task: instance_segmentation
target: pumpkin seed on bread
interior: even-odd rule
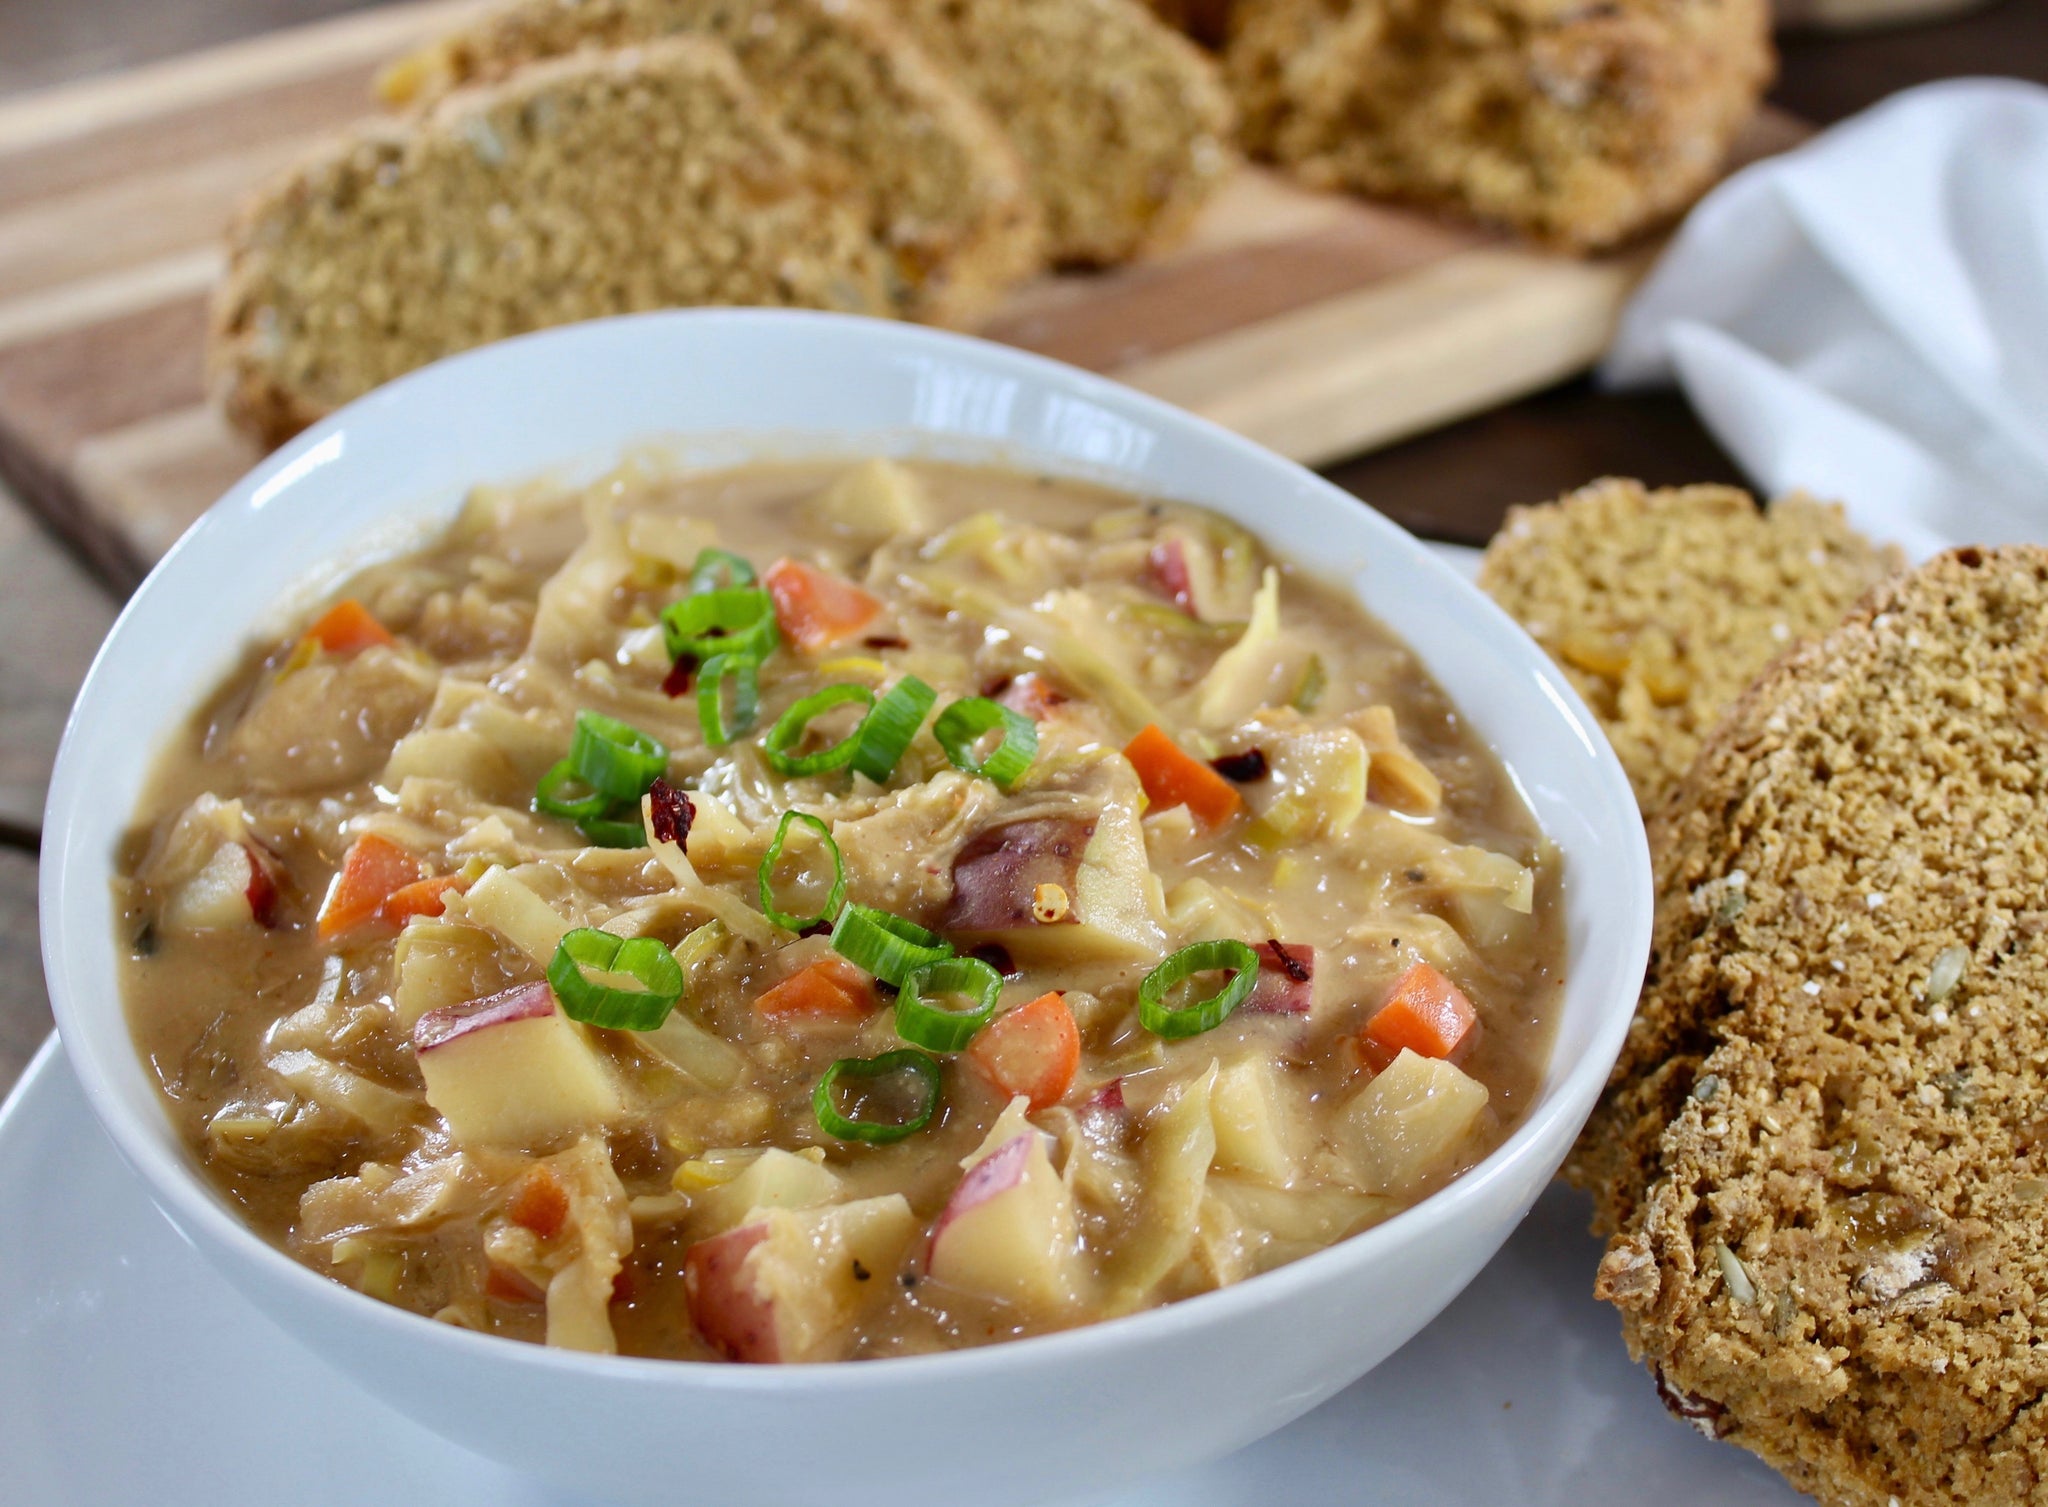
[[[1796,495],[1760,510],[1746,492],[1720,485],[1648,490],[1640,482],[1606,478],[1546,505],[1513,508],[1486,553],[1479,582],[1559,663],[1606,729],[1646,813],[1655,812],[1688,767],[1702,738],[1763,666],[1794,642],[1833,626],[1865,592],[1903,563],[1896,550],[1875,546],[1849,526],[1839,508]]]
[[[603,315],[694,304],[798,305],[871,313],[888,311],[886,259],[859,216],[818,189],[808,153],[776,125],[723,47],[686,38],[631,52],[586,55],[536,67],[499,86],[455,92],[422,116],[363,124],[283,176],[246,205],[230,235],[229,266],[213,308],[209,367],[233,420],[271,444],[387,380],[451,353],[522,331]]]
[[[508,80],[538,60],[686,35],[714,38],[728,47],[777,124],[813,151],[820,183],[864,211],[875,238],[891,252],[893,313],[941,325],[972,323],[1043,263],[1043,224],[1016,152],[997,124],[877,4],[856,0],[503,0],[449,35],[388,67],[379,79],[379,93],[393,105],[428,102],[453,87]]]
[[[1822,1501],[1856,1507],[2040,1503],[2048,1487],[2048,1082],[2048,549],[1956,550],[1875,590],[1843,623],[1779,658],[1727,713],[1653,826],[1659,896],[1653,950],[1641,1006],[1607,1092],[1565,1170],[1595,1195],[1597,1227],[1612,1236],[1596,1290],[1622,1311],[1626,1338],[1675,1412],[1760,1455]]]

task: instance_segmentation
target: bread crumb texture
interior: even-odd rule
[[[1679,213],[1712,181],[1774,72],[1768,0],[1277,0],[1240,0],[1232,9],[1225,67],[1239,105],[1247,148],[1296,169],[1312,183],[1450,207],[1568,248],[1608,246]]]
[[[890,252],[892,310],[902,317],[953,325],[971,323],[1042,265],[1044,226],[1020,159],[998,124],[892,19],[889,0],[507,0],[384,71],[378,91],[389,104],[421,104],[462,86],[507,81],[536,60],[632,46],[677,36],[705,37],[728,46],[776,124],[812,151],[819,180],[831,193],[859,206],[875,238]]]
[[[1603,725],[1647,814],[1655,811],[1677,785],[1711,727],[1763,667],[1792,644],[1833,626],[1865,592],[1903,565],[1898,551],[1873,545],[1849,526],[1839,508],[1795,494],[1760,510],[1746,492],[1716,485],[1647,491],[1639,482],[1607,478],[1552,503],[1512,509],[1484,558],[1479,584],[1525,627],[1562,669]]]
[[[1955,551],[1874,591],[1842,624],[1778,660],[1732,708],[1655,824],[1659,909],[1644,998],[1607,1093],[1566,1169],[1595,1195],[1597,1226],[1611,1237],[1596,1291],[1623,1311],[1626,1338],[1675,1412],[1755,1452],[1825,1502],[1867,1507],[2048,1502],[2048,1058],[2048,548]]]

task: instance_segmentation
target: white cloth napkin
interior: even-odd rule
[[[1953,544],[2048,540],[2048,89],[2015,81],[1969,80],[1931,84],[1899,94],[1791,152],[1740,171],[1697,206],[1625,313],[1601,376],[1617,387],[1678,381],[1705,423],[1766,494],[1802,489],[1844,502],[1858,526],[1921,557]]]

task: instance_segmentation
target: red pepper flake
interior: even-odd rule
[[[255,923],[267,929],[274,929],[278,922],[278,888],[267,861],[254,847],[244,845],[251,872],[245,892]]]
[[[686,794],[662,778],[656,778],[649,790],[652,834],[657,842],[685,845],[694,817],[694,806]]]
[[[1239,753],[1223,755],[1210,761],[1210,765],[1218,774],[1236,783],[1249,783],[1266,777],[1269,772],[1269,762],[1261,749],[1255,747]]]
[[[999,944],[991,942],[972,948],[969,955],[990,965],[1000,974],[1008,977],[1014,975],[1017,971],[1010,953]]]
[[[1270,955],[1287,977],[1297,983],[1309,983],[1312,976],[1311,965],[1291,954],[1278,939],[1269,939],[1266,945]]]
[[[693,656],[683,655],[676,660],[662,682],[661,690],[672,699],[679,698],[690,693],[694,686],[697,668],[697,662]]]
[[[868,636],[862,640],[866,647],[876,650],[896,650],[907,649],[911,646],[908,640],[899,636],[879,634]]]

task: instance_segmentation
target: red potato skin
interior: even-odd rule
[[[1154,546],[1148,557],[1148,568],[1157,587],[1183,611],[1193,615],[1194,609],[1191,578],[1186,561],[1184,544],[1180,539],[1169,538]]]
[[[769,1236],[767,1224],[749,1225],[694,1244],[684,1255],[684,1276],[687,1304],[693,1322],[709,1344],[734,1362],[777,1363],[782,1357],[772,1304],[756,1296],[745,1279],[743,1265],[752,1250]]]
[[[416,1054],[428,1052],[479,1029],[508,1022],[550,1015],[557,1009],[553,994],[546,983],[523,984],[480,999],[425,1012],[414,1025],[413,1041]]]
[[[960,851],[953,863],[954,892],[943,926],[963,930],[1002,930],[1039,925],[1032,915],[1033,894],[1038,884],[1057,884],[1072,894],[1085,850],[1096,829],[1092,818],[1052,817],[1011,822],[979,832]],[[1070,910],[1065,922],[1053,924],[1075,924],[1079,918]]]
[[[1260,960],[1260,970],[1243,1008],[1249,1013],[1305,1015],[1311,1012],[1316,951],[1312,947],[1283,943],[1275,939],[1254,945]]]
[[[927,1253],[927,1266],[949,1224],[959,1216],[1016,1186],[1022,1179],[1030,1152],[1033,1133],[1029,1132],[1012,1138],[967,1171],[956,1186],[934,1227]]]
[[[250,868],[250,877],[244,892],[255,923],[267,929],[277,926],[280,894],[270,858],[264,851],[250,844],[243,844]]]

